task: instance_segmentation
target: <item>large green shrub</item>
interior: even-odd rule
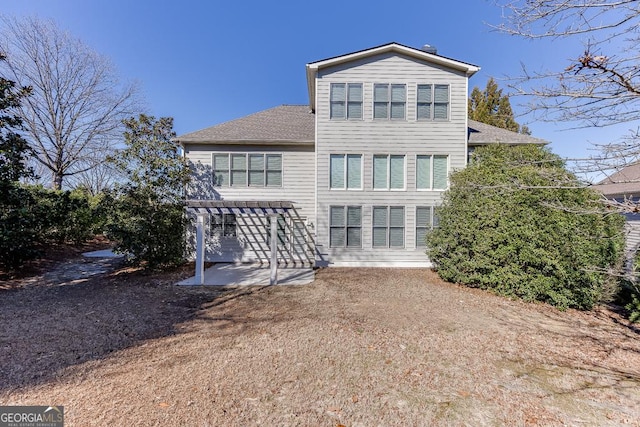
[[[446,280],[484,289],[489,289],[503,295],[518,297],[528,301],[543,301],[561,308],[589,309],[601,299],[610,278],[607,270],[619,263],[624,243],[622,228],[624,220],[620,214],[603,213],[598,194],[587,188],[581,188],[576,178],[566,170],[561,159],[543,148],[535,146],[509,146],[496,144],[477,149],[469,166],[465,169],[451,174],[451,188],[445,193],[442,206],[438,208],[439,226],[427,236],[427,252],[441,277]]]

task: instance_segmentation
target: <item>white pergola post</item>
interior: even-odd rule
[[[198,212],[196,216],[196,250],[195,273],[195,280],[196,284],[200,285],[204,285],[204,269],[205,247],[205,240],[204,236],[205,230],[205,218],[207,214]]]
[[[270,261],[270,285],[277,285],[277,271],[278,267],[277,262],[277,255],[278,233],[278,215],[270,215],[270,234],[271,238],[270,245],[271,256]]]

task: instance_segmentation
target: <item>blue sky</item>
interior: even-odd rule
[[[42,18],[53,18],[59,25],[114,62],[122,79],[139,81],[150,115],[175,117],[175,131],[180,134],[196,130],[282,104],[304,104],[308,103],[304,67],[306,63],[394,41],[417,48],[427,43],[437,47],[439,54],[481,66],[481,71],[472,77],[469,85],[483,87],[491,75],[498,80],[519,73],[522,62],[530,69],[541,69],[565,62],[581,48],[565,42],[531,42],[492,31],[488,23],[500,23],[502,11],[490,0],[450,0],[443,2],[398,0],[336,1],[313,2],[303,0],[183,1],[112,0],[108,1],[66,0],[0,0],[0,13],[11,16],[36,15]],[[610,129],[573,131],[561,130],[567,127],[535,122],[529,124],[534,136],[552,141],[551,149],[565,158],[581,157],[587,154],[590,142],[606,142],[618,135]],[[512,99],[517,112],[518,99]]]

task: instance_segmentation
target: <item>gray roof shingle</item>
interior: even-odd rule
[[[545,145],[549,142],[544,140],[527,135],[518,133],[483,123],[473,120],[468,120],[468,145],[484,145],[493,143],[516,144],[528,144]]]
[[[176,140],[182,143],[224,144],[301,145],[313,145],[315,141],[315,116],[306,105],[282,105],[204,129],[178,136]],[[493,143],[518,144],[536,144],[543,145],[549,143],[544,140],[506,130],[475,121],[469,120],[468,134],[469,138],[469,145],[481,145]]]
[[[287,144],[302,145],[315,144],[315,117],[307,105],[283,105],[258,112],[247,116],[193,132],[178,136],[176,140],[182,143],[231,143],[244,144],[257,143],[262,145],[269,144]]]
[[[640,196],[640,163],[635,163],[621,169],[592,187],[590,187],[600,192],[606,197],[610,198],[628,196],[626,197]]]

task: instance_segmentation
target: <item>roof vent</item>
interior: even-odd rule
[[[423,51],[427,53],[433,54],[437,54],[437,48],[428,44],[426,44],[420,49]]]

